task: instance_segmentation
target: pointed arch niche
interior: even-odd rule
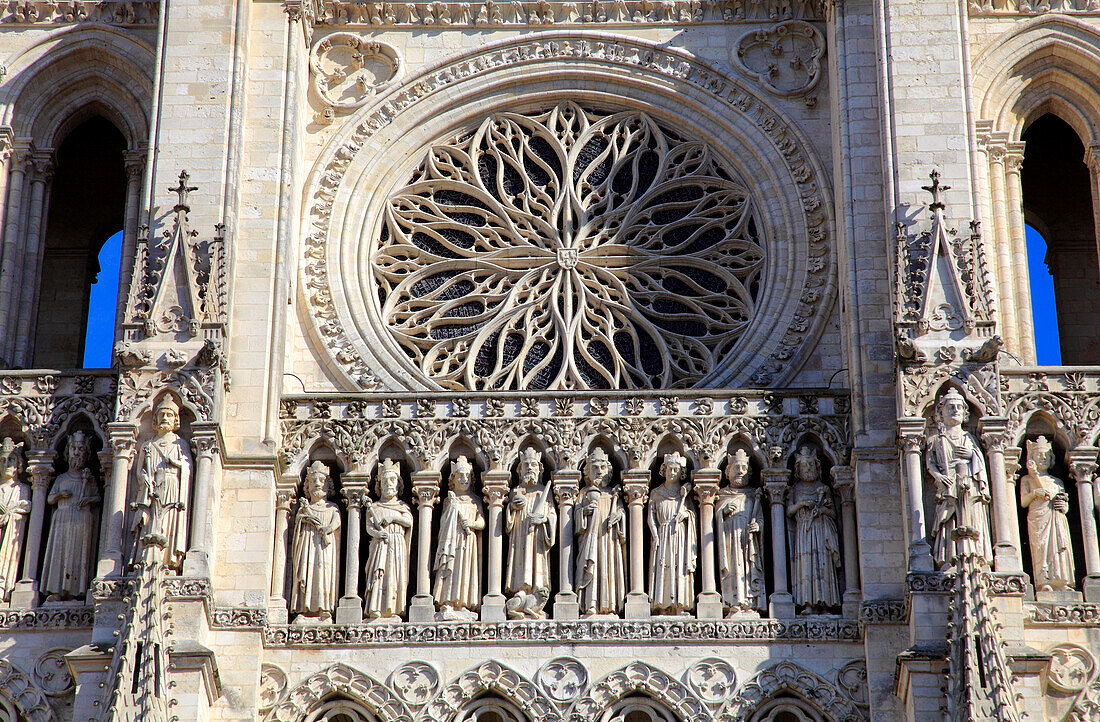
[[[0,368],[83,368],[91,288],[101,270],[114,279],[115,269],[99,269],[99,256],[105,242],[121,230],[123,234],[121,255],[111,260],[118,265],[119,288],[127,289],[134,256],[151,97],[153,54],[148,47],[111,28],[75,27],[3,61],[10,71],[0,92],[0,340]],[[113,338],[119,314],[117,307],[94,332]]]

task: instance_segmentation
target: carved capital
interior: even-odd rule
[[[1006,147],[1005,162],[1005,167],[1006,173],[1019,175],[1024,158],[1024,149],[1025,143],[1021,142],[1009,142]]]
[[[1079,483],[1092,481],[1097,468],[1097,457],[1100,450],[1094,447],[1077,447],[1066,452],[1066,461],[1072,477]]]
[[[1007,481],[1011,484],[1015,484],[1017,480],[1017,475],[1021,468],[1020,462],[1022,451],[1019,447],[1007,447],[1004,452],[1004,463]]]
[[[215,431],[194,431],[191,442],[194,453],[196,457],[205,457],[211,460],[220,453],[220,443],[218,435]]]
[[[490,506],[501,507],[508,492],[510,475],[509,471],[499,470],[486,471],[482,476],[482,480],[483,496],[486,503]]]
[[[554,479],[553,491],[556,501],[559,506],[570,506],[575,505],[579,492],[577,483],[569,480]]]
[[[345,487],[342,492],[346,504],[349,509],[360,509],[366,503],[368,496],[367,489],[362,487]]]
[[[108,427],[108,443],[114,456],[132,461],[136,446],[137,426],[131,423],[110,423]]]
[[[276,510],[281,512],[288,513],[295,499],[295,495],[293,491],[282,490],[276,492]]]
[[[765,481],[764,488],[769,500],[772,505],[783,505],[785,502],[785,498],[788,487],[787,481]]]
[[[849,504],[854,502],[854,494],[856,482],[854,468],[850,466],[836,466],[831,469],[831,474],[835,488],[838,490],[843,504]]]
[[[56,452],[52,451],[32,451],[27,453],[27,471],[31,478],[32,488],[36,490],[45,490],[49,485],[53,476],[53,470]]]
[[[439,471],[426,471],[414,472],[411,477],[413,494],[419,507],[434,505],[438,499],[441,480],[441,475]]]
[[[991,134],[985,145],[987,155],[991,163],[996,164],[1003,164],[1008,152],[1007,141],[1002,134]]]
[[[624,492],[624,496],[629,506],[637,504],[644,504],[648,501],[649,489],[648,485],[644,485],[637,483],[628,483],[623,486]]]
[[[1096,174],[1100,172],[1100,144],[1091,144],[1085,149],[1084,161],[1092,173]]]
[[[721,477],[721,471],[716,468],[705,468],[694,471],[692,478],[696,499],[700,506],[709,505],[713,505],[718,492],[719,484]]]
[[[52,180],[56,166],[53,150],[38,150],[29,155],[28,164],[33,167],[39,181],[48,183]]]

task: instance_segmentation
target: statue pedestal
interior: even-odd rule
[[[205,578],[210,578],[209,561],[207,553],[196,549],[192,549],[186,553],[183,564],[182,575]]]
[[[1036,591],[1034,596],[1037,602],[1072,603],[1078,603],[1082,601],[1082,593],[1071,590]]]
[[[627,597],[624,609],[624,618],[630,620],[650,619],[652,616],[652,604],[647,594],[641,593],[630,593]]]
[[[282,597],[272,597],[268,599],[267,610],[269,624],[276,625],[288,624],[288,609],[286,600]]]
[[[579,619],[579,603],[576,593],[571,592],[567,593],[558,593],[555,597],[552,610],[552,617],[556,620],[574,620]]]
[[[1082,588],[1085,600],[1089,602],[1096,602],[1100,601],[1100,575],[1089,575],[1084,579]]]
[[[11,608],[32,608],[37,606],[38,596],[38,591],[34,588],[35,582],[26,580],[17,582],[11,594],[10,603]]]
[[[341,597],[335,612],[335,624],[360,624],[363,620],[363,607],[362,600],[356,595],[347,596]]]
[[[769,617],[779,619],[789,619],[795,617],[795,606],[792,595],[788,593],[773,593],[769,600]]]
[[[480,617],[482,621],[497,622],[506,621],[505,598],[502,594],[488,594],[483,597]]]
[[[842,610],[842,614],[845,618],[858,619],[861,602],[861,592],[858,590],[847,590],[843,593]]]
[[[723,619],[725,610],[721,597],[717,592],[707,593],[699,593],[696,604],[696,617],[699,619]]]
[[[435,620],[436,609],[433,596],[427,595],[422,595],[418,594],[413,596],[410,605],[408,613],[408,622],[429,622]]]

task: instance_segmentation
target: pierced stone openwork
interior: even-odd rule
[[[390,197],[371,264],[383,321],[401,349],[426,376],[447,389],[587,389],[692,387],[707,377],[738,342],[753,316],[763,280],[765,245],[752,196],[706,144],[682,138],[639,110],[603,114],[566,101],[541,114],[497,113],[485,119],[474,131],[432,146],[409,183]]]

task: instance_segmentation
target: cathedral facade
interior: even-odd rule
[[[1100,720],[1100,262],[1100,6],[1092,0],[568,0],[367,2],[363,0],[8,0],[0,10],[0,722],[175,721],[382,722],[814,722]],[[92,333],[113,337],[110,368],[83,365],[91,292],[105,240],[121,229],[117,310]],[[1062,366],[1039,366],[1030,277],[1052,274]],[[1046,240],[1046,267],[1028,256],[1027,227]]]

